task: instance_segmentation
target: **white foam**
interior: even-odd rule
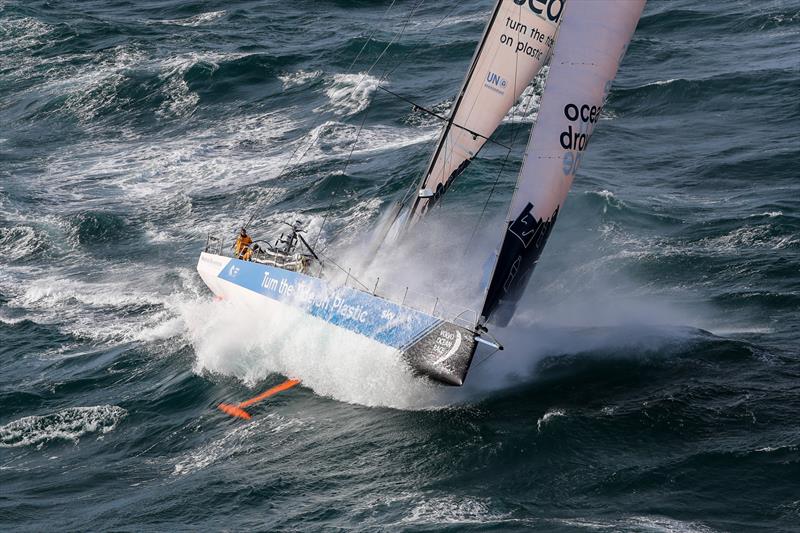
[[[89,433],[96,433],[105,434],[115,429],[120,421],[127,415],[127,411],[120,407],[112,405],[102,405],[100,406],[68,408],[51,414],[25,417],[14,421],[0,427],[0,448],[5,448],[35,445],[40,447],[53,440],[69,440],[77,443],[81,437]]]
[[[714,533],[715,530],[699,522],[687,522],[660,516],[631,516],[617,519],[591,518],[556,519],[555,522],[582,529],[605,531],[622,531],[642,533]]]
[[[58,75],[50,76],[48,80],[33,87],[25,92],[35,91],[38,98],[45,94],[54,97],[66,95],[64,106],[88,127],[95,127],[93,121],[101,111],[118,103],[120,85],[126,81],[128,71],[135,69],[157,73],[164,84],[162,89],[167,99],[157,113],[162,117],[172,114],[185,116],[196,107],[198,96],[190,91],[183,78],[185,73],[195,64],[206,63],[215,69],[220,62],[236,59],[246,55],[241,53],[195,52],[166,57],[153,58],[137,48],[129,46],[119,46],[87,58],[91,63],[75,67],[69,64],[58,65]]]
[[[235,189],[274,177],[284,165],[292,149],[291,145],[271,145],[271,141],[293,127],[293,123],[284,114],[270,113],[227,119],[216,124],[212,131],[201,132],[190,140],[179,138],[172,140],[132,139],[126,138],[72,147],[69,154],[53,154],[54,163],[39,179],[38,185],[46,186],[53,196],[63,195],[71,205],[90,201],[102,195],[104,190],[114,191],[117,197],[121,190],[127,204],[140,203],[148,209],[156,209],[163,204],[191,210],[191,196]],[[174,108],[164,108],[164,113],[191,113],[193,104],[173,100]],[[241,150],[244,143],[264,146],[263,150]],[[200,222],[208,225],[197,229],[208,230],[213,224],[213,220],[206,219]]]
[[[677,79],[668,79],[664,80],[660,80],[646,84],[642,87],[653,86],[660,86],[672,84],[674,82],[679,80]]]
[[[294,321],[286,316],[261,316],[232,302],[196,302],[184,304],[182,317],[187,328],[187,339],[195,348],[197,372],[210,372],[233,376],[250,385],[254,385],[275,374],[302,379],[303,385],[320,395],[335,398],[341,401],[371,406],[385,406],[408,409],[425,408],[447,405],[449,401],[440,399],[441,388],[414,377],[398,357],[389,357],[348,345],[342,341],[344,336],[333,334],[311,322],[304,322],[301,335]]]
[[[194,448],[175,463],[172,475],[186,475],[208,467],[216,462],[232,455],[237,452],[241,445],[242,441],[246,439],[259,429],[258,425],[263,425],[263,418],[254,423],[237,425],[220,438]]]
[[[502,122],[516,122],[534,123],[537,116],[545,83],[549,70],[549,65],[545,65],[533,80],[529,86],[524,89],[518,101],[512,107],[504,118]],[[521,141],[526,143],[526,140]]]
[[[402,520],[403,523],[424,524],[480,524],[500,521],[509,516],[490,512],[488,500],[468,497],[458,498],[454,496],[446,496],[444,497],[433,497],[421,499],[412,509],[409,515]]]
[[[173,467],[173,475],[178,476],[187,475],[209,467],[242,452],[242,450],[252,445],[252,441],[267,442],[272,447],[280,447],[286,439],[293,439],[296,433],[312,428],[309,421],[291,417],[286,417],[274,412],[270,412],[245,423],[237,423],[221,437],[194,448],[190,451],[178,458]]]
[[[312,130],[303,142],[312,146],[302,161],[306,162],[316,160],[330,159],[332,155],[342,156],[350,154],[351,150],[354,155],[365,155],[390,151],[432,140],[436,135],[436,131],[432,129],[421,131],[415,128],[403,129],[378,125],[363,128],[358,136],[358,126],[334,121],[327,121]]]
[[[173,309],[177,296],[173,294],[165,294],[151,284],[141,281],[159,274],[152,269],[143,269],[141,265],[127,265],[117,268],[116,275],[106,280],[88,281],[65,278],[57,274],[51,276],[43,274],[10,287],[12,296],[7,305],[20,314],[14,320],[31,320],[38,323],[54,324],[65,333],[100,342],[120,343],[125,342],[151,342],[179,336],[183,333],[182,325]],[[176,270],[183,283],[182,289],[184,298],[189,297],[200,288],[195,276],[188,275],[189,269]],[[138,311],[143,307],[149,307],[144,313]],[[130,313],[131,309],[137,309],[136,313]]]
[[[409,21],[409,26],[413,28],[417,33],[428,32],[438,27],[438,28],[464,24],[478,23],[482,25],[486,24],[486,13],[479,12],[477,13],[455,16],[449,16],[443,19],[440,15],[430,18],[415,17]]]
[[[606,199],[616,198],[615,197],[614,193],[605,189],[597,193],[600,196]]]
[[[25,318],[9,317],[0,314],[0,322],[1,322],[8,325],[15,325],[23,322],[28,319]]]
[[[340,115],[352,115],[364,110],[370,103],[372,94],[376,91],[379,85],[379,79],[364,72],[349,74],[335,74],[328,83],[326,94],[329,99],[331,110]],[[320,112],[326,109],[319,108],[314,111]]]
[[[794,444],[787,444],[785,445],[766,446],[754,450],[755,452],[762,453],[770,453],[783,450],[786,451],[797,451],[798,446]]]
[[[46,308],[63,307],[74,300],[86,306],[101,307],[117,307],[134,306],[160,303],[161,299],[153,295],[149,295],[145,293],[122,290],[119,282],[95,282],[81,281],[55,277],[40,279],[27,286],[22,294],[14,298],[9,304],[20,307],[35,307]]]
[[[713,533],[715,530],[699,522],[690,522],[659,516],[632,516],[622,521],[623,525],[629,527],[638,527],[645,531],[651,531],[655,533]]]
[[[33,254],[43,249],[44,245],[43,242],[44,236],[36,231],[33,227],[26,225],[19,225],[9,228],[0,228],[0,252],[5,260],[14,261]]]
[[[3,39],[0,42],[0,59],[9,51],[25,49],[41,44],[48,33],[52,30],[52,26],[30,17],[21,17],[20,16],[5,16],[0,22],[0,31],[3,35]],[[4,66],[11,61],[10,57],[4,60],[0,65]]]
[[[566,416],[566,411],[562,409],[552,409],[547,411],[544,415],[537,420],[537,432],[541,432],[543,426],[548,424],[550,420],[556,417],[561,417]]]
[[[32,88],[37,94],[54,97],[65,96],[64,107],[70,111],[87,126],[91,126],[93,121],[103,108],[113,104],[117,96],[118,89],[125,79],[125,71],[143,64],[147,59],[144,53],[135,48],[119,46],[102,53],[99,58],[94,56],[91,64],[78,67],[66,66],[60,70],[59,75],[50,77],[47,81]]]
[[[178,19],[168,19],[152,21],[152,22],[162,24],[186,26],[196,27],[220,18],[224,16],[226,12],[223,10],[219,10],[200,14],[189,17]]]
[[[301,86],[313,80],[318,78],[322,75],[322,71],[317,70],[313,71],[308,71],[301,70],[291,73],[285,73],[278,76],[278,78],[282,81],[284,89]]]
[[[712,251],[720,252],[723,251],[737,251],[744,247],[763,248],[778,250],[798,244],[800,240],[794,236],[790,236],[770,235],[772,228],[768,225],[758,225],[756,226],[745,226],[737,228],[722,236],[709,238],[699,241],[699,245]]]
[[[598,196],[604,200],[603,208],[602,209],[604,214],[608,212],[608,208],[612,207],[616,209],[622,209],[625,205],[614,193],[605,189],[597,192],[587,191],[585,194]],[[601,232],[607,233],[610,229],[610,225],[601,226]]]
[[[164,101],[156,112],[157,116],[164,118],[172,116],[179,117],[183,117],[191,115],[194,111],[199,101],[199,95],[191,91],[183,77],[183,73],[177,70],[162,73],[159,77],[165,82],[164,89],[168,98]]]

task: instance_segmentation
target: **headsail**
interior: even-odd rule
[[[598,122],[608,92],[638,22],[646,0],[605,1],[591,0],[568,0],[536,123],[532,132],[509,212],[508,223],[481,314],[487,319],[491,314],[495,322],[504,325],[509,321],[545,244],[569,189],[591,135]]]
[[[455,179],[468,165],[548,59],[554,42],[556,32],[566,0],[498,0],[477,48],[461,89],[456,99],[449,119],[441,134],[419,189],[421,193],[413,201],[407,220],[412,224],[437,201]]]

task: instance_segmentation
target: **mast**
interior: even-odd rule
[[[612,83],[640,17],[646,0],[569,0],[553,56],[537,120],[532,131],[507,218],[507,225],[486,294],[481,316],[501,325],[507,324],[547,241],[600,116]]]
[[[441,198],[457,176],[466,168],[495,130],[505,116],[549,58],[565,0],[498,0],[492,12],[446,123],[443,128],[426,170],[420,182],[408,214],[406,229],[414,223]]]

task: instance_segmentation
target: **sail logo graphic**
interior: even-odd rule
[[[585,104],[579,107],[576,104],[570,103],[564,107],[564,115],[570,122],[574,123],[579,122],[578,127],[574,131],[572,124],[569,125],[567,130],[563,131],[560,136],[560,142],[562,147],[566,150],[574,150],[583,151],[586,147],[587,142],[594,126],[599,119],[603,107],[591,106]]]
[[[509,82],[503,77],[496,73],[489,71],[486,77],[485,83],[484,85],[488,88],[500,94],[505,94],[505,90]]]
[[[520,6],[527,4],[529,8],[533,13],[542,18],[545,18],[551,22],[557,23],[563,10],[566,0],[514,0],[514,4]]]
[[[235,264],[230,265],[229,274],[232,278],[235,278],[238,274],[240,270],[239,267],[235,266]]]
[[[567,103],[564,108],[564,115],[570,123],[565,130],[561,132],[559,139],[561,147],[567,151],[563,158],[563,172],[565,176],[572,175],[576,172],[582,157],[582,153],[586,148],[590,136],[600,117],[603,107],[585,104],[579,106],[573,103]]]

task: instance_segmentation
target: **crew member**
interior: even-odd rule
[[[250,261],[252,256],[262,251],[258,244],[252,244],[252,246],[246,248],[240,258],[245,261]]]
[[[234,253],[237,258],[242,259],[247,251],[249,251],[249,247],[253,241],[247,233],[245,227],[241,228],[241,229],[234,246]]]

